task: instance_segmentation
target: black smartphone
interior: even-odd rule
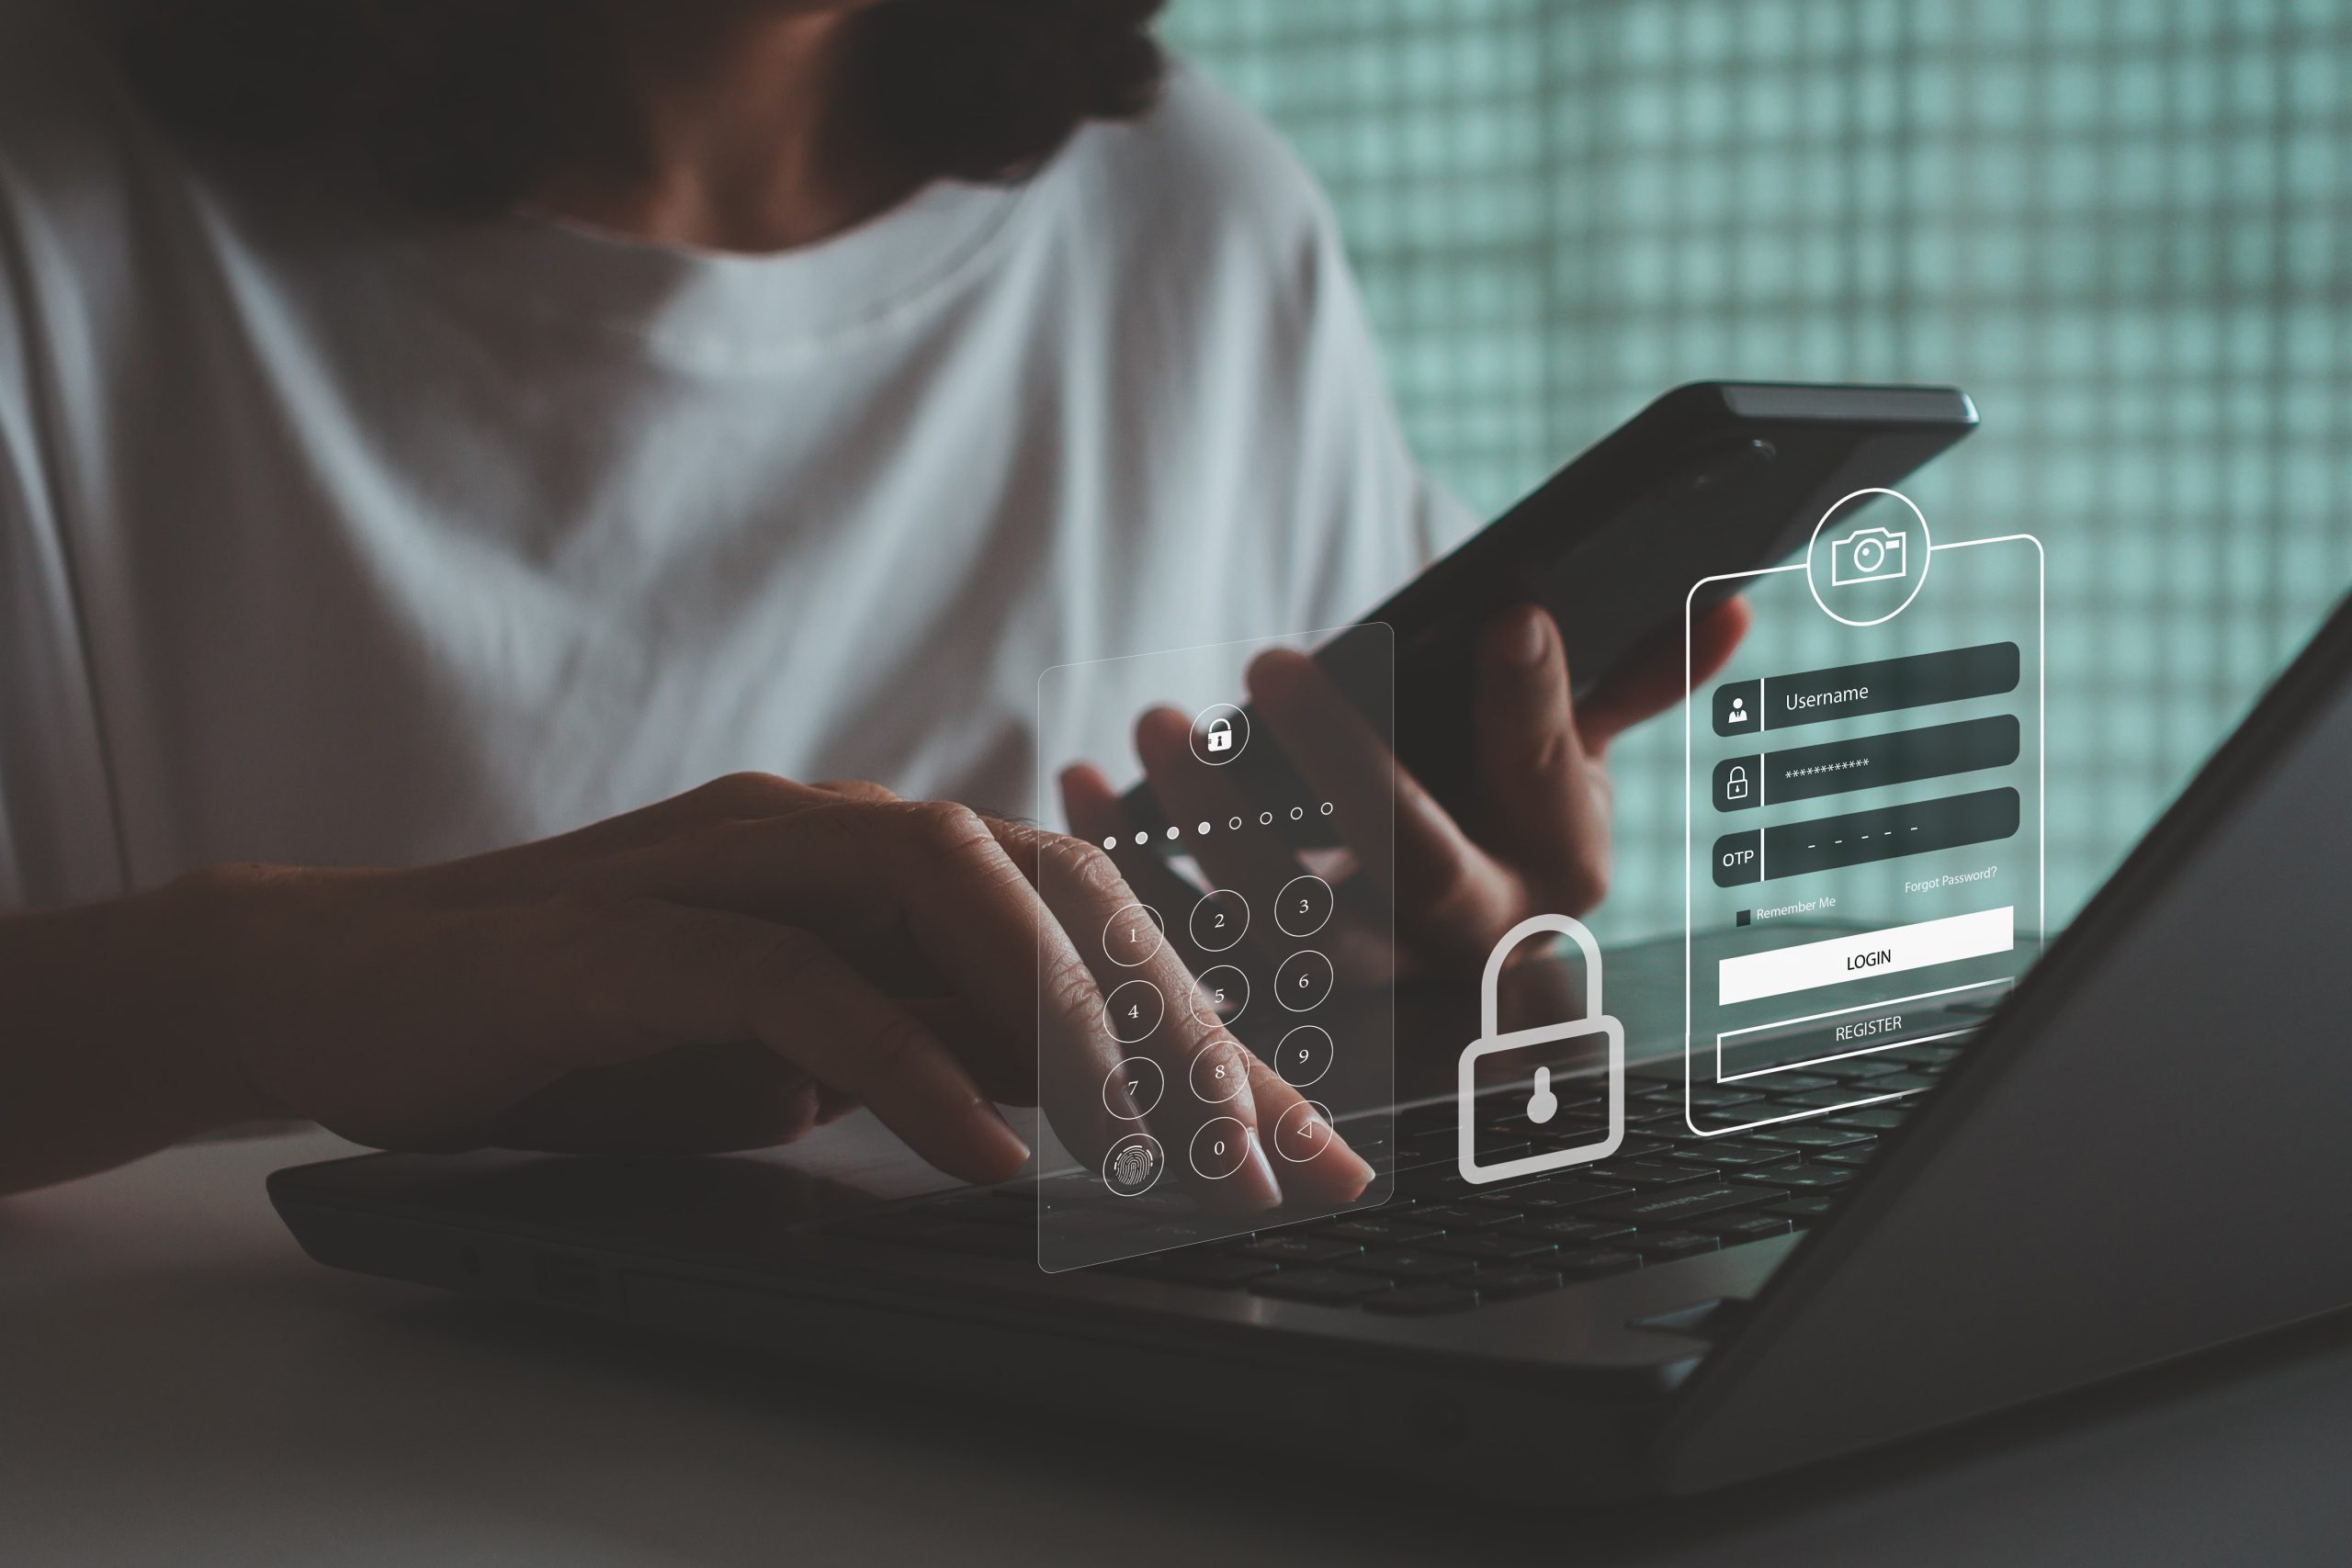
[[[1951,387],[1706,382],[1674,388],[1557,471],[1543,485],[1361,619],[1390,627],[1394,639],[1394,732],[1401,762],[1474,832],[1479,817],[1472,777],[1473,641],[1488,614],[1510,604],[1541,603],[1557,622],[1579,697],[1652,636],[1679,636],[1685,598],[1701,578],[1775,565],[1800,551],[1827,507],[1858,489],[1894,486],[1975,428],[1977,413],[1963,392]],[[1235,760],[1228,774],[1250,800],[1296,799],[1301,785],[1277,746],[1260,744]],[[1353,631],[1338,633],[1315,656],[1350,696],[1388,695],[1387,672],[1363,669],[1373,645]],[[1136,784],[1122,801],[1130,821],[1159,840],[1167,822],[1147,784]],[[1329,837],[1314,815],[1280,826],[1295,847],[1317,847]],[[1701,609],[1731,592],[1728,587],[1696,601]]]

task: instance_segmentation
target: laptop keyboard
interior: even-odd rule
[[[1845,1103],[1868,1094],[1905,1094],[1867,1108],[1707,1138],[1687,1126],[1679,1060],[1628,1070],[1626,1138],[1611,1158],[1516,1181],[1472,1187],[1458,1177],[1453,1109],[1449,1103],[1399,1111],[1392,1145],[1350,1139],[1370,1161],[1396,1172],[1396,1196],[1378,1206],[1099,1266],[1119,1275],[1373,1313],[1421,1315],[1464,1312],[1732,1246],[1803,1232],[1826,1216],[1966,1046],[1948,1039],[1690,1091],[1701,1110],[1736,1110],[1742,1120]],[[1035,1258],[1036,1190],[1028,1183],[948,1194],[830,1226],[831,1234],[903,1246],[1023,1259]],[[1099,1204],[1105,1229],[1133,1222],[1082,1176],[1073,1181],[1072,1198]],[[1499,1120],[1519,1113],[1508,1099],[1484,1113]]]

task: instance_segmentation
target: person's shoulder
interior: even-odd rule
[[[1325,202],[1311,175],[1280,134],[1255,112],[1191,65],[1173,60],[1159,102],[1143,117],[1100,138],[1100,152],[1118,172],[1159,195],[1173,198],[1193,216],[1211,211],[1227,214],[1234,220],[1295,229],[1317,227],[1327,215]]]
[[[1335,240],[1335,228],[1328,204],[1310,173],[1273,128],[1195,68],[1173,59],[1158,104],[1134,121],[1089,127],[1069,153],[1088,187],[1088,209],[1095,220],[1145,254],[1184,259],[1195,265],[1216,260],[1290,266]]]

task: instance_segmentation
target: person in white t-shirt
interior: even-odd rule
[[[0,0],[0,1191],[59,1180],[253,1115],[297,1114],[377,1146],[707,1150],[781,1144],[861,1102],[939,1168],[971,1181],[1007,1177],[1027,1152],[994,1105],[1034,1099],[1036,1051],[1102,1052],[1102,994],[1067,934],[1127,895],[1099,849],[1022,824],[1035,674],[1053,663],[1345,624],[1466,530],[1405,452],[1329,211],[1275,138],[1152,43],[1153,0],[701,0],[673,6],[120,0],[101,28],[67,5]],[[1487,627],[1475,692],[1483,817],[1475,837],[1402,780],[1396,858],[1381,887],[1419,963],[1459,967],[1532,908],[1584,909],[1605,881],[1607,739],[1682,695],[1680,654],[1623,672],[1574,713],[1555,627],[1525,607]],[[1278,1178],[1260,1150],[1218,1198],[1252,1206],[1360,1190],[1364,1164],[1340,1145]],[[1258,1126],[1297,1097],[1213,1023],[1182,1045],[1228,1054],[1250,1088],[1226,1110]],[[1262,663],[1252,688],[1278,732],[1317,677],[1297,659]],[[1066,780],[1072,822],[1113,820],[1103,776],[1080,768]],[[1073,860],[1083,907],[1047,908],[1036,888],[1041,856]],[[1705,628],[1722,654],[1742,627],[1733,608]]]

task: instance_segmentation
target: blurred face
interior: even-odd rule
[[[688,0],[684,4],[673,3],[661,7],[626,8],[625,19],[658,28],[696,14],[706,17],[728,17],[745,20],[843,14],[870,8],[883,0]]]
[[[650,87],[672,127],[695,118],[755,133],[763,73],[785,95],[841,87],[861,149],[909,178],[1005,181],[1027,177],[1086,121],[1134,119],[1155,101],[1165,64],[1151,28],[1162,0],[673,0],[656,6],[631,0],[405,0],[397,6],[299,0],[109,0],[119,18],[119,51],[138,92],[175,131],[220,143],[353,161],[398,194],[431,211],[463,220],[491,216],[543,194],[550,178],[567,171],[627,169],[641,159]],[[721,75],[732,80],[725,98],[702,89]]]

